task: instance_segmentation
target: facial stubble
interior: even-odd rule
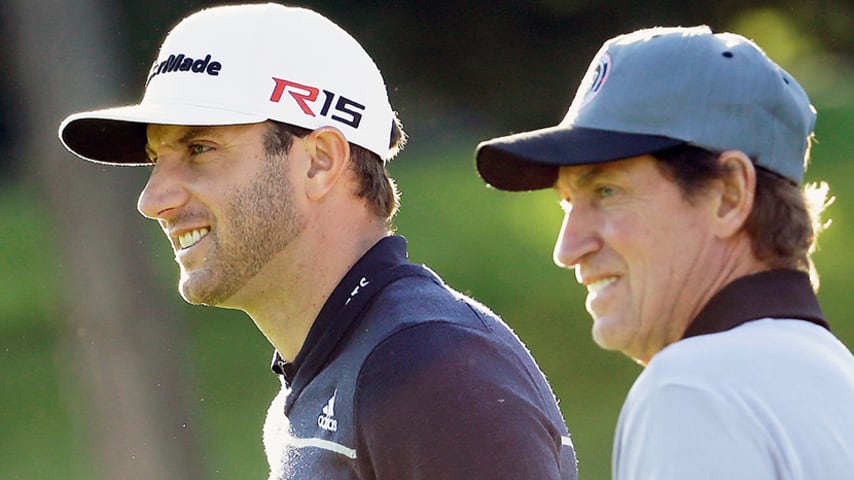
[[[211,243],[203,268],[188,274],[182,271],[181,294],[189,303],[217,306],[224,303],[239,291],[269,263],[271,259],[288,246],[304,229],[304,218],[296,213],[292,188],[288,178],[288,164],[286,155],[266,155],[263,166],[248,186],[234,190],[228,197],[223,215],[209,235]]]

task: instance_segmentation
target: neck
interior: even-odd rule
[[[641,345],[645,348],[628,354],[641,365],[647,365],[655,355],[665,347],[683,338],[685,332],[713,296],[735,279],[770,269],[765,263],[757,259],[752,252],[749,238],[745,234],[731,241],[722,248],[705,254],[715,261],[702,263],[702,268],[695,268],[683,283],[692,287],[683,289],[682,293],[693,298],[677,298],[673,300],[674,309],[681,305],[681,309],[673,313],[673,321],[669,326],[667,335],[658,342]]]
[[[331,226],[328,220],[309,221],[304,232],[290,245],[278,255],[229,302],[237,304],[232,307],[245,311],[284,359],[293,360],[301,349],[310,329],[329,296],[349,270],[371,247],[388,234],[382,222],[360,220],[356,221],[343,221]]]

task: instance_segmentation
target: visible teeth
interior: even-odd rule
[[[617,277],[607,277],[590,283],[587,287],[589,293],[596,293],[617,280]]]
[[[197,229],[179,236],[178,239],[180,245],[182,249],[187,248],[195,244],[209,232],[209,228],[204,228],[200,229]]]

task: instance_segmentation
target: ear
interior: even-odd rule
[[[333,127],[322,127],[315,130],[305,138],[306,149],[309,156],[309,163],[306,175],[306,195],[311,199],[319,199],[326,195],[336,184],[346,170],[350,159],[350,145],[341,131]]]
[[[715,219],[716,225],[716,233],[719,238],[728,238],[739,232],[744,225],[753,207],[756,184],[756,173],[754,164],[744,152],[732,150],[724,152],[718,157],[718,161],[726,172],[719,186],[720,190],[715,189],[718,201]]]

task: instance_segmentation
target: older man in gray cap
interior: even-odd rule
[[[564,120],[557,126],[485,141],[477,147],[477,168],[485,182],[511,192],[554,187],[566,212],[554,252],[556,264],[573,269],[588,292],[586,306],[593,318],[593,338],[603,348],[620,351],[646,366],[629,393],[620,416],[614,445],[613,478],[620,480],[747,479],[850,479],[854,466],[854,356],[830,331],[814,293],[819,281],[810,256],[822,225],[817,218],[827,203],[827,184],[801,187],[816,115],[799,83],[765,55],[753,42],[735,34],[713,34],[708,27],[647,29],[608,40],[593,61]]]

